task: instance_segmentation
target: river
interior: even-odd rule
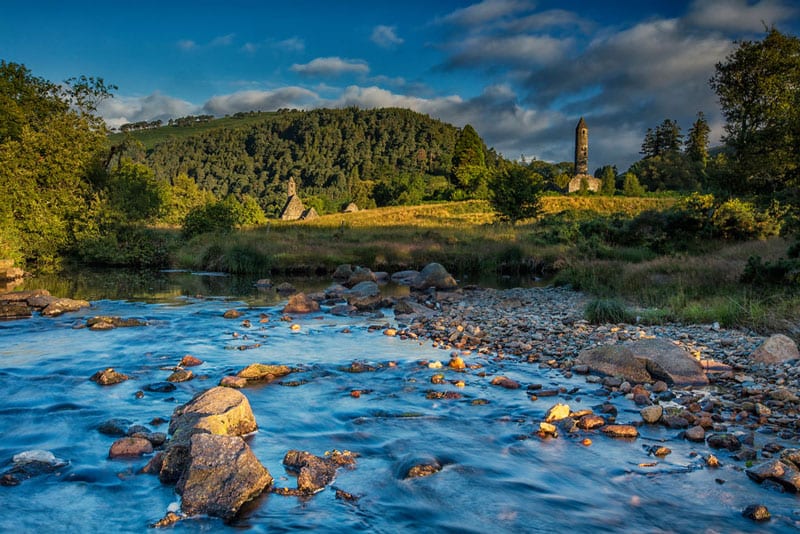
[[[282,322],[283,299],[271,291],[257,291],[250,282],[207,274],[176,273],[124,282],[50,278],[28,281],[27,286],[48,287],[57,295],[90,298],[92,309],[56,317],[0,322],[0,471],[5,471],[14,455],[33,448],[47,450],[68,463],[56,472],[25,480],[17,487],[0,487],[0,532],[143,532],[180,501],[173,488],[137,471],[149,460],[110,460],[107,453],[115,438],[97,432],[98,424],[120,417],[165,433],[167,425],[148,425],[155,418],[169,419],[173,409],[252,362],[286,364],[298,370],[276,382],[242,390],[251,403],[260,430],[248,440],[253,451],[274,476],[276,486],[296,486],[280,462],[288,449],[301,449],[319,455],[336,448],[360,454],[355,469],[340,469],[333,486],[307,499],[267,493],[249,505],[231,525],[207,516],[186,519],[169,528],[179,532],[227,531],[276,532],[312,529],[323,532],[752,532],[756,525],[740,513],[750,503],[767,504],[774,519],[757,527],[766,532],[791,531],[797,526],[796,497],[760,488],[750,481],[735,462],[723,459],[720,469],[707,468],[695,444],[675,439],[676,430],[648,426],[634,442],[592,433],[544,440],[534,433],[548,408],[561,401],[576,411],[612,401],[620,410],[618,421],[638,420],[637,408],[620,397],[610,398],[599,386],[534,364],[473,353],[463,358],[483,367],[462,372],[429,369],[428,362],[449,360],[449,353],[424,341],[385,336],[381,331],[395,322],[390,310],[383,316],[342,317],[323,312]],[[205,361],[192,370],[199,376],[168,393],[146,392],[146,385],[163,381],[186,353]],[[531,401],[525,391],[491,386],[487,377],[499,374],[546,389],[562,387],[562,395]],[[99,331],[75,327],[96,314],[143,319],[148,326]],[[114,386],[99,387],[88,378],[110,366],[132,378]],[[405,479],[408,467],[433,458],[445,467],[440,472],[425,478]],[[655,463],[646,448],[666,443],[674,453]],[[466,386],[432,385],[429,378],[442,371],[448,380],[463,379]],[[431,390],[460,392],[461,399],[428,399]],[[376,368],[372,372],[352,373],[347,369],[355,360]],[[358,496],[358,501],[336,500],[334,488]],[[244,313],[238,320],[224,319],[222,314],[233,307]],[[315,280],[307,286],[314,290],[328,283]]]

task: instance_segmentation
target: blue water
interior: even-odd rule
[[[430,369],[420,361],[448,361],[449,353],[426,342],[388,337],[368,327],[394,323],[393,317],[338,318],[326,312],[295,318],[299,332],[282,320],[282,301],[250,294],[245,301],[164,294],[138,300],[95,300],[91,309],[58,317],[0,322],[0,470],[4,472],[15,453],[44,448],[70,463],[56,473],[30,479],[15,487],[0,487],[0,532],[143,532],[180,500],[172,487],[160,484],[156,476],[137,474],[148,458],[127,461],[106,458],[114,438],[98,433],[97,424],[114,417],[146,425],[155,417],[169,418],[174,408],[252,362],[284,364],[301,369],[278,382],[242,390],[250,401],[260,428],[249,444],[280,486],[296,486],[280,462],[288,449],[303,449],[319,455],[336,448],[360,453],[355,470],[341,469],[332,487],[307,499],[267,494],[250,505],[231,526],[207,516],[188,519],[171,528],[178,532],[225,531],[277,532],[311,529],[326,532],[629,532],[776,532],[793,530],[799,520],[796,497],[764,489],[747,479],[740,463],[715,450],[724,466],[715,470],[704,467],[705,446],[674,439],[677,431],[651,427],[635,441],[616,440],[594,432],[545,440],[533,435],[549,406],[563,401],[574,409],[596,408],[609,398],[595,385],[531,364],[474,353],[463,357],[484,367],[462,373]],[[135,394],[148,384],[163,381],[185,353],[205,361],[193,370],[199,377],[168,393]],[[149,326],[100,332],[72,328],[97,314],[145,319]],[[405,481],[404,474],[412,464],[435,458],[445,469],[430,477]],[[133,377],[124,383],[103,388],[88,380],[95,371],[109,367]],[[758,526],[741,516],[741,510],[754,502],[768,505],[773,521]],[[533,383],[577,391],[532,402],[523,388]],[[638,412],[628,400],[614,398],[621,422],[638,420]],[[498,373],[520,381],[523,389],[507,390],[488,384]],[[431,385],[430,376],[438,372],[466,382],[466,387]],[[674,452],[662,460],[647,455],[644,447],[664,441]],[[460,400],[428,400],[428,390],[460,391]],[[375,366],[375,372],[351,373],[343,370],[355,360]],[[361,497],[355,503],[335,499],[335,487]],[[245,314],[235,321],[222,318],[223,311],[235,307]],[[349,394],[354,389],[371,390],[356,399]],[[236,350],[237,346],[258,343],[258,349]],[[593,439],[591,447],[580,444],[584,437]],[[258,323],[261,313],[268,315],[269,323]],[[166,432],[166,423],[151,429]],[[472,405],[479,397],[489,404]]]

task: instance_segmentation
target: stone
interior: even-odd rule
[[[145,438],[133,437],[123,437],[113,443],[109,451],[108,457],[112,459],[130,457],[139,457],[153,452],[153,446],[151,442]]]
[[[164,381],[165,382],[158,382],[149,384],[144,387],[144,390],[151,392],[160,393],[168,393],[176,390],[177,388],[173,383]]]
[[[370,282],[377,283],[377,276],[368,268],[362,267],[356,267],[346,281],[345,286],[353,288],[363,282]]]
[[[301,292],[291,296],[283,310],[283,314],[304,314],[317,312],[321,309],[319,303],[311,299],[305,294]]]
[[[437,462],[433,462],[431,463],[427,463],[415,465],[411,467],[408,471],[405,476],[406,479],[415,478],[420,478],[430,476],[442,470],[442,466]]]
[[[456,280],[452,277],[442,265],[437,263],[430,263],[424,267],[411,285],[414,290],[422,290],[430,288],[445,290],[450,289],[454,289],[458,287]]]
[[[173,440],[181,440],[200,432],[222,435],[242,435],[254,432],[257,428],[256,421],[248,400],[242,393],[229,388],[215,387],[201,393],[185,404],[176,408],[173,413],[170,421],[169,430]]]
[[[219,386],[232,388],[239,389],[246,387],[248,383],[248,379],[236,376],[224,376],[220,381]]]
[[[134,327],[145,326],[147,325],[146,321],[133,318],[123,318],[116,316],[96,316],[86,320],[86,326],[93,330],[106,330],[118,327]]]
[[[708,446],[717,449],[726,449],[732,452],[739,450],[742,446],[740,440],[735,435],[726,433],[716,433],[708,436],[707,441]]]
[[[240,391],[226,387],[217,386],[197,395],[187,403],[175,409],[170,420],[169,433],[172,437],[168,443],[159,468],[159,477],[163,483],[174,483],[181,477],[190,459],[189,448],[192,436],[203,433],[230,436],[241,436],[258,430],[255,418],[247,398]]]
[[[792,339],[782,334],[774,334],[765,340],[750,356],[750,360],[754,363],[776,364],[800,358],[797,345]]]
[[[558,403],[550,408],[547,412],[545,416],[545,422],[549,423],[563,419],[569,417],[570,413],[570,408],[567,404]]]
[[[663,414],[663,407],[659,405],[651,405],[645,407],[640,410],[640,414],[644,422],[648,424],[654,424],[658,422],[661,418]]]
[[[178,368],[167,377],[167,382],[176,383],[188,381],[193,379],[195,374],[190,370],[182,369]]]
[[[104,370],[98,371],[91,376],[90,380],[104,386],[117,384],[129,379],[128,376],[117,372],[112,368],[108,368]]]
[[[349,297],[372,297],[380,295],[380,289],[375,281],[363,281],[356,284],[345,293]]]
[[[284,296],[292,294],[297,293],[297,288],[292,284],[288,282],[283,282],[276,287],[276,290],[279,294]]]
[[[701,426],[697,425],[687,429],[684,434],[685,438],[689,441],[696,442],[705,442],[705,429]]]
[[[128,432],[128,428],[130,428],[132,424],[130,420],[118,418],[113,418],[101,423],[97,428],[98,432],[105,435],[119,437],[126,436]]]
[[[519,389],[520,385],[519,382],[504,376],[496,376],[491,380],[491,384],[493,385],[502,387],[506,389]]]
[[[748,477],[760,484],[768,480],[779,484],[786,490],[793,493],[800,491],[800,471],[795,465],[783,460],[773,459],[754,466],[745,470]]]
[[[32,316],[32,308],[25,302],[4,302],[0,301],[0,319],[17,319],[28,318]]]
[[[690,385],[708,385],[708,380],[700,363],[686,350],[664,339],[644,339],[626,343],[636,359],[644,361],[646,370],[653,380],[661,380],[671,384],[683,386]]]
[[[581,417],[577,422],[577,427],[586,430],[590,430],[604,426],[606,423],[605,419],[602,416],[594,414],[586,414]]]
[[[353,273],[352,266],[349,264],[344,264],[337,266],[332,276],[333,280],[339,282],[345,282],[351,277]]]
[[[268,470],[260,463],[244,440],[239,436],[234,436],[200,433],[192,436],[189,448],[189,460],[185,471],[176,485],[176,489],[182,498],[181,505],[182,512],[188,515],[205,514],[222,518],[227,521],[232,520],[243,504],[259,495],[272,484],[273,480]]]
[[[230,310],[226,310],[223,314],[223,318],[230,319],[235,319],[240,318],[242,314],[238,310],[234,309],[228,309]]]
[[[91,305],[88,301],[82,300],[77,300],[65,298],[59,298],[46,306],[41,312],[43,316],[54,317],[64,313],[77,311],[83,308],[87,308]]]
[[[322,490],[333,481],[338,467],[343,466],[354,466],[356,455],[348,451],[334,451],[330,454],[326,453],[326,457],[319,457],[306,451],[290,450],[285,455],[283,462],[287,469],[297,474],[297,490],[284,490],[283,493],[301,495],[311,495]]]
[[[237,377],[246,379],[248,381],[270,381],[282,377],[291,373],[291,369],[287,366],[283,365],[268,365],[259,363],[255,363],[246,367],[237,373]]]
[[[185,355],[181,360],[179,364],[180,367],[190,367],[202,365],[204,363],[203,360],[197,358],[191,355]]]
[[[68,462],[56,457],[52,452],[44,450],[28,450],[14,455],[12,459],[11,467],[0,476],[0,486],[15,486],[20,484],[24,480],[46,474],[56,473],[63,467],[67,466]]]
[[[598,347],[584,350],[579,353],[576,363],[588,366],[591,371],[614,377],[620,376],[631,382],[645,383],[651,381],[651,377],[646,368],[645,363],[636,358],[629,347],[622,345],[603,345]]]
[[[627,438],[636,438],[638,435],[638,431],[635,426],[629,425],[614,424],[612,425],[607,425],[600,428],[600,431],[612,437]]]
[[[767,521],[771,518],[769,510],[766,506],[762,505],[753,504],[748,506],[743,510],[742,515],[747,518],[758,522]]]
[[[406,270],[393,273],[390,278],[393,283],[404,286],[411,286],[418,277],[420,273],[415,270]]]

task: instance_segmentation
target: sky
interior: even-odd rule
[[[716,96],[708,84],[716,65],[732,53],[736,41],[762,39],[768,25],[793,35],[800,35],[800,6],[792,0],[590,1],[483,0],[478,2],[446,0],[214,1],[207,0],[119,2],[3,0],[0,15],[0,60],[24,64],[36,76],[57,82],[79,75],[99,77],[119,88],[98,110],[111,128],[130,122],[204,114],[222,116],[242,111],[357,106],[362,108],[405,107],[458,126],[472,125],[488,145],[510,159],[573,160],[575,126],[582,115],[589,126],[589,170],[615,164],[621,172],[638,159],[645,131],[673,118],[686,133],[701,110],[712,128],[712,144],[718,143],[724,124]]]

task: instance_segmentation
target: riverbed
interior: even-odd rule
[[[130,298],[94,298],[90,309],[57,317],[0,322],[0,464],[4,471],[13,456],[27,450],[49,450],[66,464],[55,472],[26,480],[16,487],[2,487],[1,532],[139,532],[177,506],[179,499],[172,486],[162,485],[155,476],[138,473],[150,458],[111,460],[107,456],[114,439],[97,431],[99,424],[116,417],[163,432],[172,410],[254,361],[292,366],[294,372],[274,382],[242,389],[252,406],[260,430],[247,439],[253,451],[281,488],[296,484],[280,463],[288,449],[301,449],[319,455],[337,448],[359,454],[354,469],[340,469],[332,486],[306,499],[266,493],[249,505],[230,526],[215,518],[192,517],[169,527],[177,531],[242,530],[268,532],[313,529],[324,532],[448,532],[750,532],[755,524],[740,513],[748,504],[765,504],[773,519],[756,527],[765,532],[789,531],[797,527],[796,496],[762,488],[746,477],[743,464],[719,452],[721,467],[708,467],[706,446],[676,439],[677,432],[661,426],[643,426],[636,440],[621,440],[593,431],[542,438],[535,433],[550,406],[565,402],[574,412],[614,404],[618,422],[640,421],[638,407],[621,395],[612,395],[599,384],[528,360],[477,351],[459,353],[469,368],[461,371],[446,368],[453,349],[426,339],[403,339],[383,333],[399,326],[391,310],[351,317],[334,316],[326,306],[318,313],[287,318],[282,311],[285,300],[275,293],[248,289],[235,297],[211,275],[196,275],[197,288],[143,291]],[[193,370],[197,377],[165,393],[149,391],[146,386],[162,382],[187,353],[205,362]],[[99,331],[79,327],[96,314],[141,319],[147,326]],[[89,380],[90,375],[109,366],[132,377],[121,384],[102,387]],[[424,478],[406,478],[410,466],[435,460],[443,470]],[[499,374],[523,385],[511,390],[490,383]],[[660,459],[648,453],[654,445],[667,445],[673,453]],[[356,500],[336,499],[337,488],[355,496]],[[238,319],[222,318],[229,308],[242,312]],[[530,391],[556,391],[554,396],[531,397]],[[444,373],[445,384],[431,384],[431,376]],[[450,399],[430,392],[453,392]]]

